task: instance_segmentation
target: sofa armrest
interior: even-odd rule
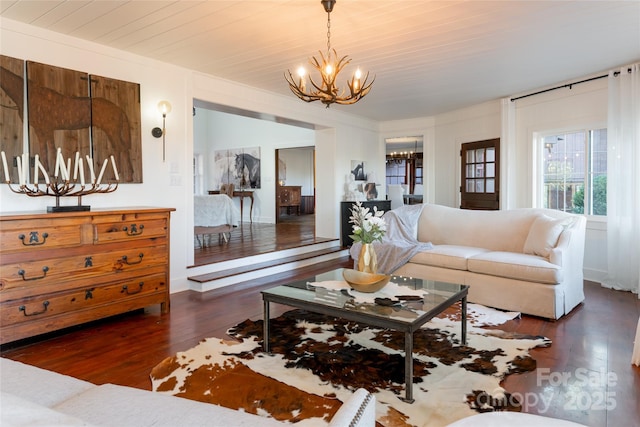
[[[375,405],[375,397],[365,389],[360,388],[343,404],[330,421],[329,427],[341,427],[345,426],[356,427],[374,427],[376,423],[375,416],[376,416]]]

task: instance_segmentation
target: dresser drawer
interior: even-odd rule
[[[147,240],[135,247],[118,245],[114,248],[108,247],[106,251],[101,251],[99,246],[91,245],[88,251],[79,250],[62,258],[37,259],[32,261],[4,262],[12,261],[13,255],[5,256],[0,267],[0,301],[33,295],[40,293],[47,293],[53,290],[64,290],[89,284],[93,285],[113,281],[116,274],[122,279],[136,275],[153,273],[152,269],[162,271],[166,269],[167,259],[167,244],[158,244],[152,240]]]
[[[78,246],[93,240],[93,231],[90,223],[61,219],[54,219],[50,220],[30,221],[5,221],[1,223],[0,232],[0,242],[2,242],[0,253],[28,252]]]
[[[89,286],[66,292],[59,292],[51,294],[46,294],[0,303],[0,323],[5,327],[38,319],[43,319],[87,309],[98,309],[102,305],[111,305],[115,303],[122,303],[129,299],[139,298],[158,293],[164,293],[167,289],[167,281],[165,273],[151,276],[145,276],[128,280],[122,282],[93,287]]]
[[[144,238],[151,238],[165,236],[167,235],[168,221],[166,217],[155,214],[129,214],[127,215],[112,215],[99,217],[94,220],[94,243],[105,243],[119,241],[126,241]]]

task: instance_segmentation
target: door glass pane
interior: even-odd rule
[[[484,180],[480,179],[476,180],[476,192],[481,193],[485,192],[484,191]]]
[[[495,164],[493,163],[487,163],[486,166],[486,177],[491,177],[489,178],[495,177]]]
[[[476,152],[476,163],[480,163],[485,161],[484,159],[484,155],[485,149],[483,148],[481,149],[477,149]]]
[[[474,163],[475,156],[474,155],[474,150],[468,150],[466,153],[466,163]]]
[[[489,193],[494,193],[495,191],[495,180],[493,179],[487,179],[486,182],[486,192]]]
[[[487,148],[486,151],[486,162],[495,162],[495,148]]]
[[[471,193],[475,192],[475,184],[473,179],[468,179],[466,182],[466,191]]]
[[[476,177],[484,177],[484,164],[477,164],[475,165],[476,173]]]
[[[467,165],[466,170],[467,168],[467,170],[466,174],[467,178],[474,178],[475,176],[475,172],[474,165]]]

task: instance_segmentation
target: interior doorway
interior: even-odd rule
[[[287,221],[301,221],[300,216],[315,215],[315,175],[315,147],[300,147],[296,148],[275,149],[276,161],[275,170],[278,179],[275,188],[275,213],[276,223]]]
[[[500,138],[473,142],[462,143],[460,152],[461,160],[461,184],[460,188],[461,196],[461,209],[490,210],[499,210],[500,160]]]

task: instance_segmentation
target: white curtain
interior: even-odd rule
[[[516,134],[516,103],[507,98],[501,99],[501,110],[502,124],[500,146],[500,209],[512,209],[516,207],[518,202],[523,202],[515,200],[517,196],[515,193],[517,178],[517,168],[512,166],[518,163],[515,156]]]
[[[608,276],[603,282],[603,286],[615,289],[631,291],[640,295],[640,62],[609,73],[608,82],[609,91],[607,137],[608,152],[607,177],[607,222]]]

